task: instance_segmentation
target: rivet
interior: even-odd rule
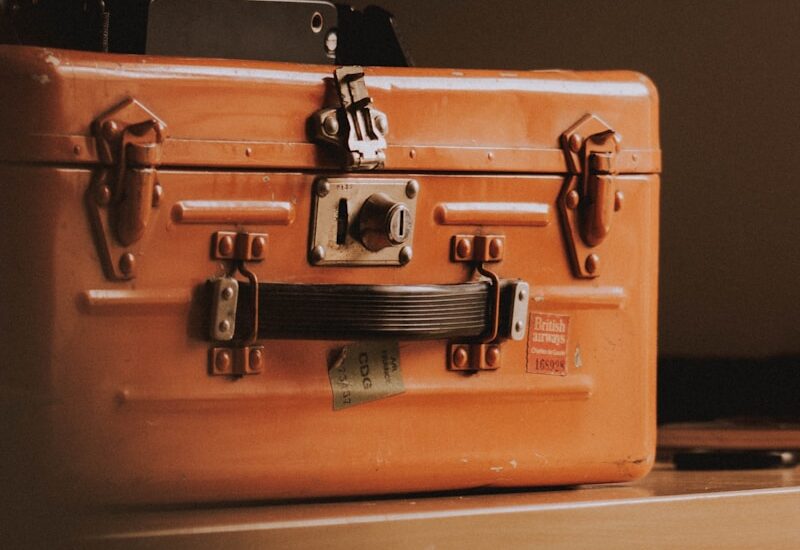
[[[374,122],[377,129],[380,133],[384,134],[388,133],[388,120],[385,115],[379,114],[374,118]]]
[[[261,349],[256,348],[249,351],[249,370],[253,371],[260,370],[263,358],[263,353]]]
[[[614,211],[618,211],[622,208],[624,200],[624,195],[622,191],[616,191],[615,195],[614,206]]]
[[[218,249],[219,255],[224,257],[228,257],[232,255],[234,251],[234,238],[230,235],[226,235],[220,239],[218,245]]]
[[[519,293],[518,294],[518,300],[520,301],[524,301],[527,297],[527,291],[524,289],[520,289]]]
[[[230,330],[231,326],[230,321],[226,320],[222,320],[218,325],[218,331],[222,333],[226,333]]]
[[[575,153],[579,152],[583,144],[583,138],[579,134],[573,133],[569,138],[569,145],[571,150]]]
[[[452,360],[452,364],[457,368],[461,369],[467,366],[467,363],[469,359],[469,355],[466,349],[462,347],[458,347],[453,351]]]
[[[111,199],[111,192],[109,186],[103,185],[98,188],[96,199],[97,203],[102,206],[105,206],[109,204]]]
[[[459,238],[456,244],[456,251],[457,257],[461,259],[470,257],[472,253],[472,245],[470,239],[464,238]]]
[[[117,392],[114,397],[115,401],[116,401],[117,405],[124,405],[129,400],[130,394],[129,389],[122,389]]]
[[[503,243],[501,239],[494,238],[490,241],[489,246],[489,254],[492,259],[495,259],[501,257],[503,250]]]
[[[245,150],[245,154],[247,157],[251,157],[253,153],[253,149],[251,147],[247,147]]]
[[[75,145],[73,148],[73,153],[76,155],[80,155],[82,150],[81,146],[79,145]]]
[[[220,350],[216,355],[214,363],[214,366],[217,371],[222,372],[229,371],[231,364],[231,353],[227,350]]]
[[[500,348],[497,346],[491,346],[486,350],[485,357],[485,361],[488,366],[495,366],[499,362],[500,356]]]
[[[419,191],[419,183],[415,180],[409,180],[406,185],[405,193],[408,198],[415,198]]]
[[[134,272],[135,268],[135,256],[131,253],[125,253],[120,257],[119,264],[119,268],[122,273],[126,275],[130,275]]]
[[[409,157],[412,159],[416,158],[417,154],[416,150],[415,149],[411,149],[409,152]]]
[[[322,179],[317,182],[316,187],[316,194],[320,197],[324,197],[328,195],[330,191],[330,184],[327,179]]]
[[[521,321],[517,321],[514,326],[514,329],[517,334],[523,330],[523,324]]]
[[[323,131],[330,136],[334,136],[338,134],[339,130],[339,123],[335,115],[330,115],[324,119],[323,124]]]
[[[317,246],[312,249],[311,254],[311,259],[312,263],[318,263],[324,260],[326,251],[324,247],[320,246]]]
[[[408,246],[403,246],[400,251],[398,258],[401,265],[405,265],[411,261],[413,254],[412,248]]]
[[[152,207],[157,207],[160,203],[163,196],[163,188],[160,184],[156,184],[153,189],[152,202]]]
[[[494,159],[494,153],[492,152],[488,152],[487,155],[487,159],[490,161]]]
[[[580,201],[580,196],[578,192],[573,189],[567,193],[566,198],[566,204],[567,208],[572,209],[576,209]]]
[[[113,141],[119,136],[120,130],[119,126],[117,122],[113,120],[108,120],[102,124],[102,131],[104,138],[108,141]]]
[[[259,258],[263,256],[266,244],[266,239],[262,236],[258,236],[252,241],[251,246],[251,255],[254,257]]]
[[[231,299],[233,296],[234,292],[232,288],[231,287],[228,287],[224,288],[221,294],[221,298],[226,301]]]
[[[599,266],[600,259],[597,254],[590,254],[585,261],[585,267],[586,271],[590,274],[594,274],[598,270]]]

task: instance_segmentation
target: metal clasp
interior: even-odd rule
[[[616,189],[615,177],[616,171],[614,163],[619,147],[620,138],[611,127],[595,115],[587,114],[561,136],[562,145],[567,159],[568,175],[558,200],[558,204],[569,252],[575,275],[584,278],[598,277],[600,270],[600,253],[595,248],[602,244],[611,231],[613,214],[622,206],[622,193]]]
[[[385,153],[386,145],[385,135],[388,131],[388,119],[384,113],[374,108],[365,83],[363,68],[356,66],[338,67],[334,73],[334,80],[341,107],[319,110],[311,118],[314,139],[337,146],[343,158],[345,168],[351,170],[368,170],[382,168],[386,159]]]
[[[107,166],[96,173],[88,195],[89,210],[98,238],[100,253],[107,276],[113,279],[127,280],[136,277],[136,259],[139,250],[137,245],[146,231],[153,209],[159,205],[163,191],[158,181],[157,168],[161,161],[162,147],[165,136],[166,125],[150,111],[134,99],[128,99],[96,120],[92,124],[97,143],[98,154]]]

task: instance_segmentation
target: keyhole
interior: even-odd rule
[[[404,228],[405,222],[404,224],[405,215],[406,213],[404,209],[400,211],[399,220],[399,228],[398,233],[400,238],[403,239],[404,237]]]
[[[337,225],[337,234],[336,241],[338,245],[345,244],[348,227],[348,205],[346,199],[340,199],[338,204]]]

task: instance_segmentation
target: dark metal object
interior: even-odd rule
[[[144,53],[148,11],[150,0],[14,0],[0,4],[0,43],[34,45],[94,51],[108,51],[122,53]]]
[[[333,62],[335,53],[326,46],[337,26],[337,9],[331,2],[318,0],[300,2],[248,0],[217,0],[210,2],[191,0],[155,0],[151,3],[147,24],[146,54],[262,60],[325,64]]]
[[[368,6],[362,12],[345,5],[338,5],[339,29],[336,63],[343,65],[391,66],[413,66],[412,58],[404,44],[393,15],[384,9],[374,6]]]
[[[322,0],[294,1],[272,0],[78,0],[11,0],[0,3],[0,43],[33,45],[104,52],[283,61],[305,63],[384,66],[412,66],[411,59],[401,40],[394,17],[382,8],[370,6],[362,11]]]

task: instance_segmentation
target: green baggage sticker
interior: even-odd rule
[[[400,394],[405,391],[400,367],[399,347],[397,342],[358,342],[345,347],[335,356],[329,368],[328,372],[333,395],[333,409],[338,410]]]

